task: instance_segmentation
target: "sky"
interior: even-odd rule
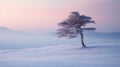
[[[97,28],[97,31],[102,32],[120,32],[120,0],[0,0],[0,26],[2,26],[17,30],[25,31],[26,30],[53,30],[58,28],[57,23],[58,23],[66,19],[70,13],[70,12],[77,11],[81,14],[92,17],[96,24],[91,25],[89,25]]]

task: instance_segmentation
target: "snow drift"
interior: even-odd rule
[[[102,44],[93,44],[87,48],[84,49],[79,46],[80,45],[60,45],[50,46],[38,48],[21,49],[2,50],[0,50],[0,67],[119,67],[120,65],[119,63],[120,61],[120,43],[104,43],[106,44],[100,43]]]

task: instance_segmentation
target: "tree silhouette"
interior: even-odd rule
[[[70,13],[72,14],[67,17],[69,18],[57,24],[61,27],[61,28],[57,30],[57,33],[58,37],[68,37],[69,39],[74,38],[78,36],[82,37],[81,38],[81,42],[83,47],[85,48],[86,46],[84,43],[83,29],[84,30],[94,30],[97,28],[90,28],[86,27],[86,24],[91,23],[95,23],[92,19],[91,17],[83,15],[81,15],[77,12],[72,12]]]

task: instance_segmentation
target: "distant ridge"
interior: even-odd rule
[[[20,33],[20,32],[10,29],[6,27],[0,26],[0,34],[16,34]]]
[[[1,26],[0,29],[0,31],[11,31],[11,29],[4,27]]]
[[[90,31],[86,31],[84,32],[86,37],[91,37],[104,38],[120,38],[120,32],[110,32],[106,33],[100,32]]]
[[[110,32],[106,33],[93,31],[84,31],[84,35],[86,39],[87,37],[94,38],[117,38],[118,39],[119,38],[120,40],[120,32]],[[7,34],[5,35],[10,34],[16,35],[14,34],[19,35],[17,34],[22,35],[26,35],[30,34],[30,32],[23,32],[10,29],[6,27],[0,26],[0,35],[3,34]],[[43,36],[49,36],[53,37],[56,31],[37,31],[36,33],[39,33],[37,34],[33,34],[36,35],[40,36],[44,34],[46,34]],[[27,34],[27,33],[28,33],[29,34]],[[41,35],[41,33],[42,33],[42,34]],[[35,33],[35,32],[34,32],[34,33]]]

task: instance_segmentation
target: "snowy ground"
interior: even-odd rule
[[[4,50],[0,50],[0,67],[120,67],[120,43],[100,43],[98,44],[89,44],[89,47],[84,49],[79,47],[81,46],[79,45],[61,45],[49,46],[38,48],[21,49],[16,49]]]

